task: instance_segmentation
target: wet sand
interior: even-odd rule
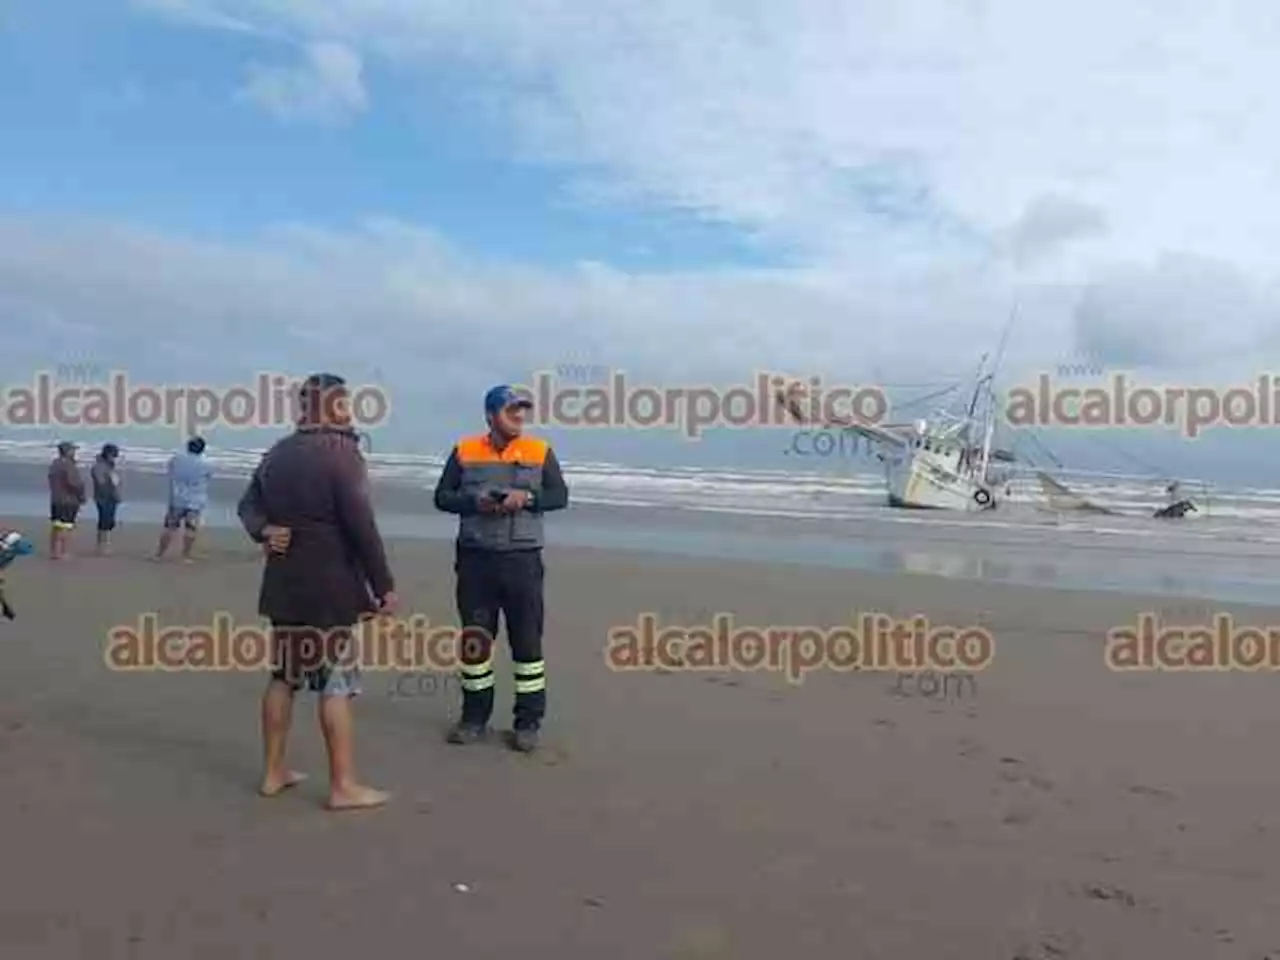
[[[214,534],[197,565],[148,563],[154,531],[130,530],[111,559],[20,559],[7,579],[19,620],[0,623],[0,835],[3,845],[0,957],[283,958],[368,954],[652,958],[943,958],[995,960],[1148,956],[1165,960],[1280,956],[1280,789],[1273,735],[1280,712],[1276,675],[1115,675],[1102,662],[1104,631],[1154,608],[1175,622],[1205,622],[1219,609],[1208,604],[759,564],[731,564],[565,548],[547,551],[550,713],[543,752],[525,757],[494,746],[448,747],[441,734],[456,709],[456,688],[368,673],[357,707],[359,763],[366,778],[396,794],[384,810],[339,814],[324,812],[325,763],[309,697],[298,700],[292,761],[313,779],[274,800],[257,798],[259,675],[110,673],[102,658],[108,629],[154,610],[166,624],[208,624],[219,610],[254,619],[259,558],[241,537]],[[603,656],[608,629],[649,611],[668,623],[703,623],[728,610],[742,623],[831,625],[871,610],[990,630],[997,641],[996,661],[971,684],[864,674],[813,674],[798,688],[775,674],[610,673]],[[404,540],[390,544],[406,608],[452,623],[452,562],[446,543]],[[511,690],[505,658],[499,660],[499,726],[508,721]],[[1275,611],[1235,607],[1240,622],[1275,622]]]

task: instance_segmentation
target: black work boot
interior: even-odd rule
[[[537,749],[540,739],[539,729],[532,727],[514,729],[510,735],[509,744],[512,749],[524,753],[530,753]]]
[[[487,738],[488,732],[486,725],[463,721],[459,721],[448,731],[447,742],[457,745],[466,745],[481,742]]]

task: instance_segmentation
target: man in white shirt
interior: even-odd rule
[[[192,562],[192,553],[197,537],[202,515],[208,504],[209,484],[213,471],[205,456],[206,442],[197,436],[188,442],[186,450],[175,454],[168,463],[169,502],[155,559],[162,560],[180,526],[184,532],[182,555],[184,562]]]

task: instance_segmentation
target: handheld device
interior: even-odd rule
[[[486,499],[495,502],[500,502],[506,499],[507,495],[507,492],[499,489],[490,489],[486,494]]]

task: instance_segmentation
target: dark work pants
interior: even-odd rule
[[[540,549],[512,551],[483,551],[458,549],[456,564],[456,602],[463,629],[460,654],[463,704],[461,722],[484,726],[492,715],[494,700],[493,644],[498,632],[500,612],[505,623],[515,678],[514,728],[537,729],[545,715],[546,697],[542,642],[544,614],[543,598],[544,570]]]

